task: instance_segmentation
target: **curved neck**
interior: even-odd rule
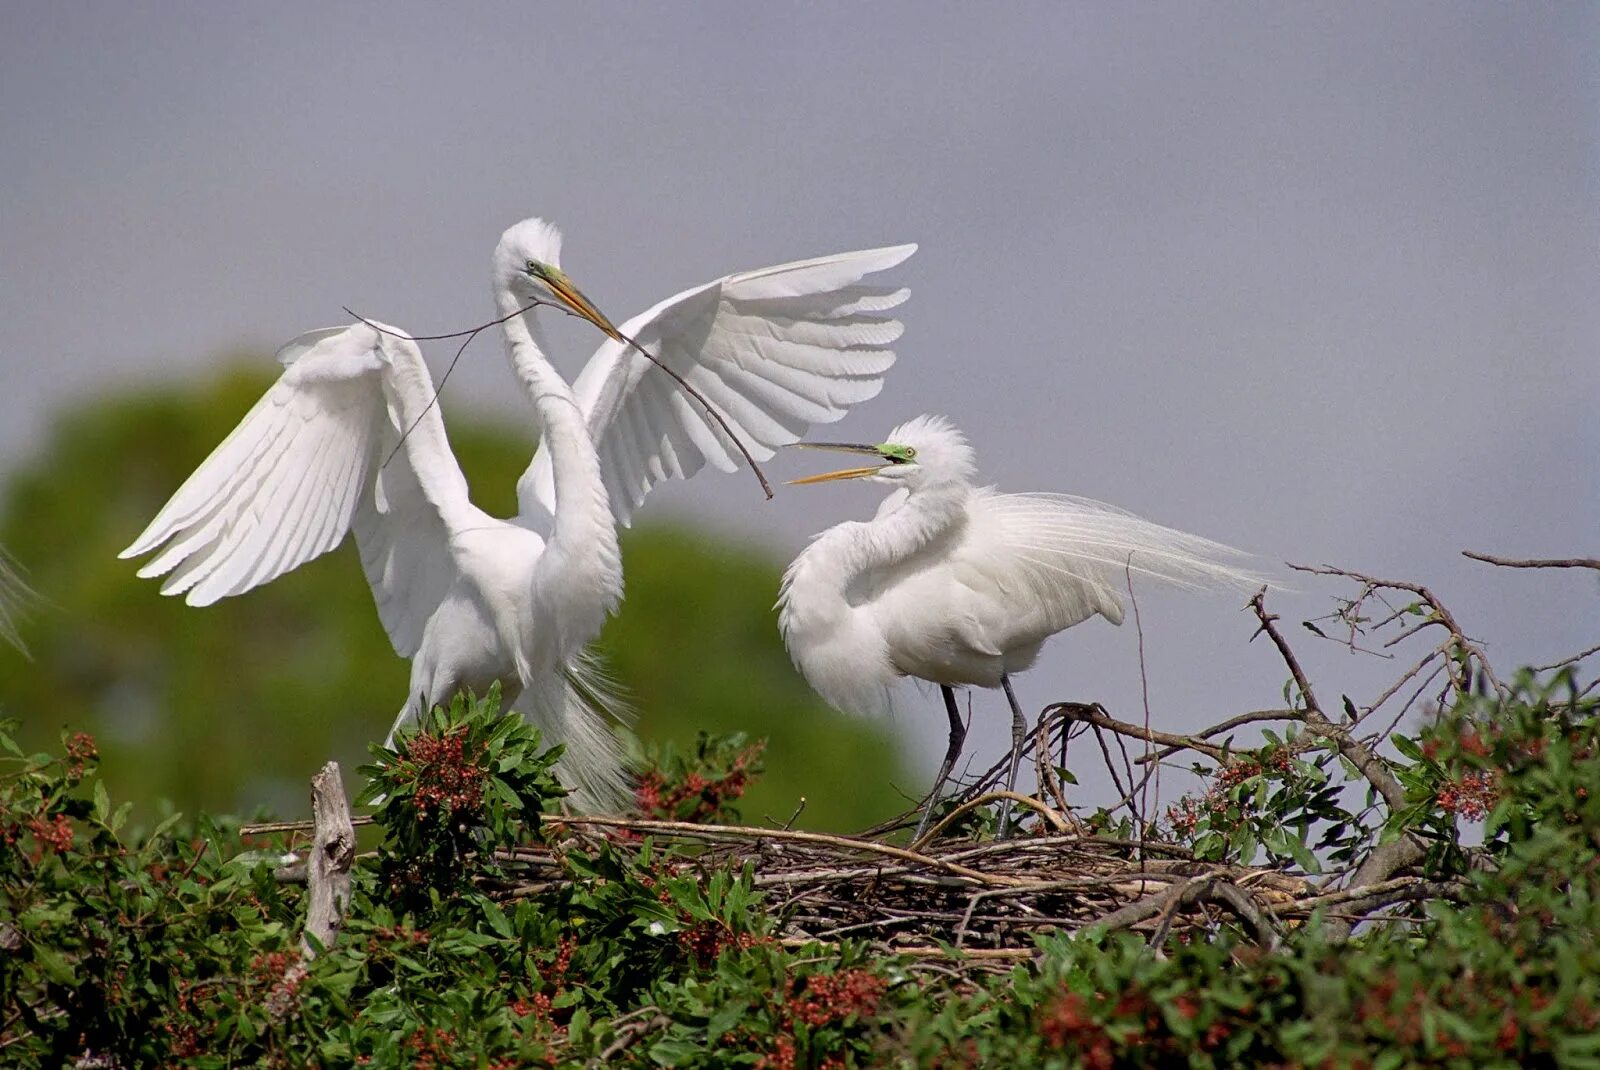
[[[534,405],[541,438],[540,451],[550,451],[556,508],[547,553],[563,560],[564,567],[587,569],[594,574],[591,579],[609,594],[605,609],[609,611],[621,593],[621,568],[616,533],[598,459],[584,416],[571,388],[546,358],[531,311],[503,323],[510,361]],[[501,313],[513,312],[518,305],[511,302]],[[500,303],[506,307],[510,295],[500,295]]]
[[[794,562],[786,579],[786,588],[811,587],[804,579],[806,573],[829,578],[818,587],[842,598],[851,586],[873,571],[888,569],[905,562],[964,520],[966,503],[971,491],[964,483],[921,488],[871,521],[843,523],[822,533]]]

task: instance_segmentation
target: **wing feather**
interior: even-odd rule
[[[305,333],[278,352],[285,372],[186,482],[121,556],[160,551],[138,571],[142,577],[165,576],[163,594],[185,594],[189,604],[204,605],[257,587],[336,547],[352,529],[381,619],[399,653],[415,654],[423,628],[455,575],[448,545],[451,531],[482,516],[467,501],[465,481],[452,455],[432,397],[431,377],[413,341],[396,331],[360,324]],[[400,450],[402,428],[411,430]]]
[[[1025,578],[1020,588],[1040,592],[1040,610],[1051,633],[1097,611],[1119,624],[1123,614],[1119,593],[1128,572],[1139,578],[1181,588],[1255,589],[1267,580],[1241,563],[1247,554],[1223,544],[1151,522],[1119,508],[1084,497],[1046,494],[1008,494],[980,490],[969,514],[980,529],[971,540],[987,552],[1008,555]]]
[[[673,296],[627,322],[620,328],[700,391],[754,457],[765,460],[777,447],[797,441],[810,426],[837,421],[854,405],[876,395],[895,356],[890,346],[903,332],[899,321],[884,315],[907,299],[908,290],[867,284],[864,277],[900,264],[916,250],[913,244],[832,255],[735,274]],[[604,342],[574,382],[574,391],[587,416],[616,518],[626,524],[656,483],[669,478],[688,478],[707,465],[731,472],[742,462],[737,449],[672,379],[622,342]],[[547,452],[540,450],[519,486],[519,506],[525,517],[554,511],[553,473]]]

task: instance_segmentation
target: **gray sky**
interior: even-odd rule
[[[237,346],[271,348],[304,329],[342,321],[342,303],[424,333],[488,319],[488,255],[502,227],[528,214],[547,215],[566,230],[564,265],[613,320],[725,271],[908,239],[922,250],[896,277],[913,287],[900,361],[883,394],[825,436],[869,438],[920,411],[946,412],[971,435],[985,476],[1008,488],[1086,493],[1283,561],[1326,562],[1431,584],[1506,665],[1569,653],[1600,634],[1600,589],[1588,575],[1507,573],[1459,559],[1462,547],[1530,557],[1596,553],[1600,524],[1597,341],[1600,337],[1600,9],[1592,5],[1114,5],[746,4],[5,4],[0,17],[0,459],[23,460],[56,408],[107,386],[184,377]],[[1154,720],[1181,727],[1273,702],[1285,674],[1230,598],[1149,595],[1142,600]],[[825,524],[871,514],[873,493],[862,486],[794,490],[762,505],[749,477],[707,477],[657,493],[644,516],[684,515],[764,540],[785,558]],[[1092,623],[1056,640],[1020,688],[1025,702],[1097,697],[1137,720],[1138,671],[1133,631]],[[449,388],[458,403],[502,404],[511,382],[495,341],[471,350]],[[1311,654],[1316,671],[1360,701],[1388,672],[1329,647]],[[1288,619],[1322,613],[1333,587],[1303,580],[1280,602]],[[943,744],[935,701],[902,725],[931,763]],[[1004,700],[979,696],[982,755],[998,752]],[[593,340],[565,333],[558,364],[575,376]],[[815,456],[773,463],[778,478],[815,470]]]

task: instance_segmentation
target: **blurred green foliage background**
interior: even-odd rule
[[[44,449],[10,475],[0,502],[0,538],[41,598],[21,626],[32,657],[0,647],[0,715],[21,719],[21,740],[36,749],[54,746],[62,727],[89,730],[100,741],[104,775],[116,797],[136,800],[142,813],[164,798],[184,809],[297,815],[306,809],[306,782],[330,756],[352,770],[387,729],[403,698],[409,670],[387,644],[351,543],[262,588],[202,610],[159,595],[157,582],[135,578],[138,563],[116,557],[266,389],[271,362],[255,358],[206,382],[103,398],[63,413]],[[744,732],[769,739],[765,774],[746,798],[745,820],[784,820],[806,799],[798,826],[840,831],[859,829],[905,809],[898,756],[885,726],[834,714],[812,694],[788,662],[772,611],[782,564],[754,550],[692,530],[645,525],[623,535],[627,598],[601,638],[601,650],[637,710],[640,738],[691,746],[699,730]],[[481,506],[501,516],[514,512],[514,483],[532,453],[532,434],[446,409],[451,442]]]

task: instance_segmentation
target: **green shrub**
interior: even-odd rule
[[[0,731],[0,1049],[8,1066],[589,1066],[854,1067],[1600,1066],[1600,774],[1595,707],[1564,674],[1547,683],[1525,675],[1502,698],[1465,697],[1399,749],[1408,805],[1390,828],[1344,823],[1367,847],[1406,833],[1424,836],[1430,849],[1417,871],[1434,893],[1368,923],[1349,942],[1332,938],[1319,917],[1281,925],[1277,946],[1262,945],[1229,919],[1173,933],[1158,955],[1145,935],[1093,928],[1041,937],[1032,960],[999,967],[888,956],[864,941],[801,945],[781,938],[783,920],[751,869],[616,830],[604,835],[558,818],[560,791],[535,731],[488,701],[434,712],[422,731],[370,769],[383,842],[355,864],[353,896],[337,944],[308,963],[298,950],[305,888],[275,875],[297,843],[243,836],[234,820],[173,816],[142,830],[97,780],[93,741],[69,735],[59,755],[25,755]],[[1331,827],[1342,820],[1314,774],[1316,758],[1279,763],[1268,750],[1229,755],[1257,765],[1220,788],[1229,793],[1258,777],[1278,786],[1249,794],[1247,823]],[[693,755],[659,755],[644,783],[709,784],[754,768],[746,742],[705,740]],[[1482,813],[1481,826],[1445,820]]]

